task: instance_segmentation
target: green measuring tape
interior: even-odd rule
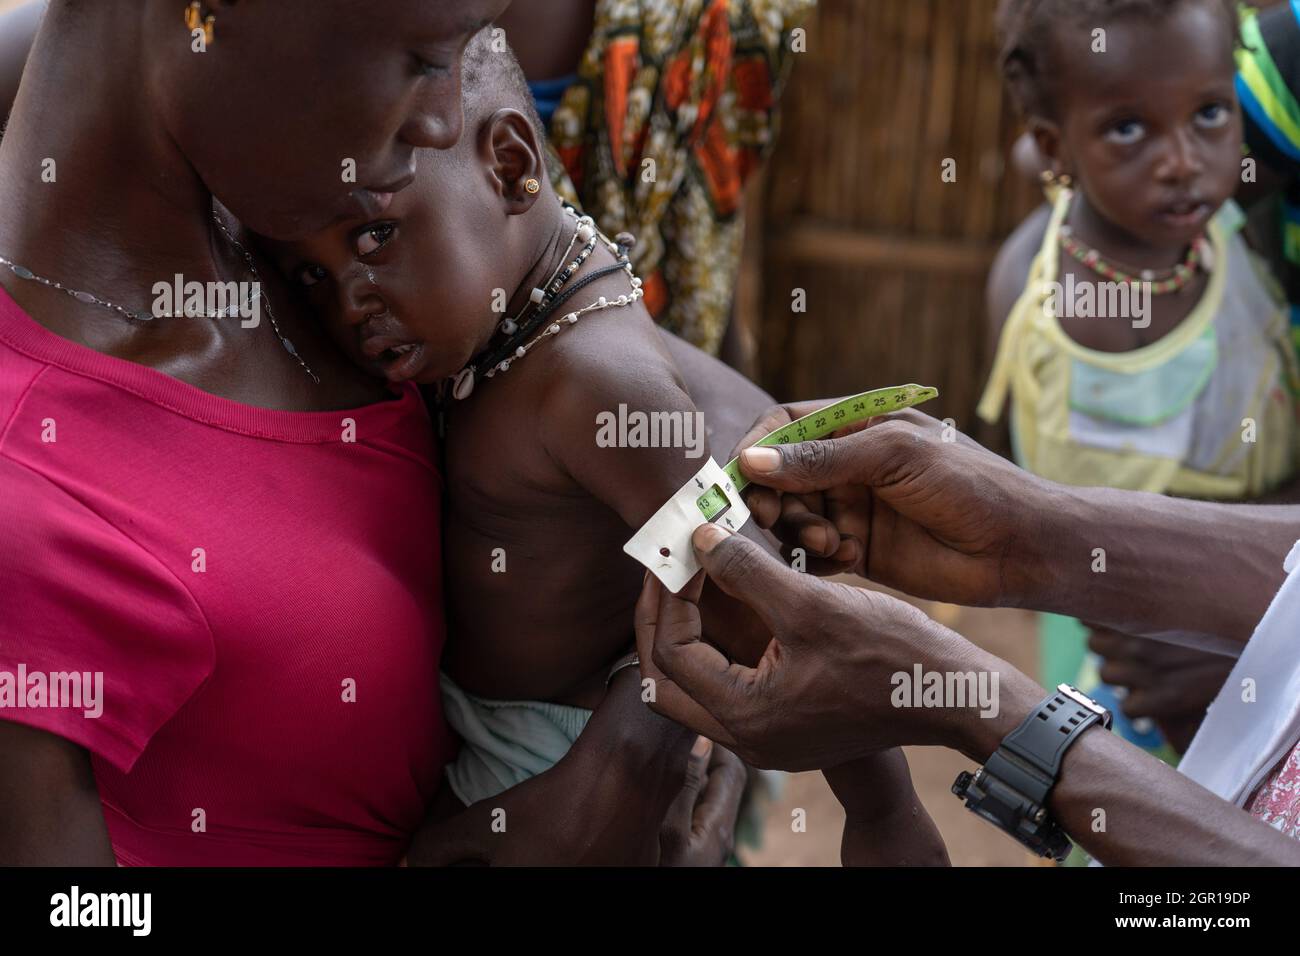
[[[823,438],[842,428],[866,421],[873,417],[892,413],[921,404],[938,396],[937,388],[909,384],[866,392],[840,401],[788,424],[759,440],[757,446],[784,445]],[[707,521],[713,521],[729,509],[731,504],[722,488],[716,484],[696,499],[696,505]],[[730,461],[723,470],[730,479],[738,495],[750,482],[742,475],[737,458]]]

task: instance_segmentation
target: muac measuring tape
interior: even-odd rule
[[[721,468],[712,458],[624,545],[624,550],[649,570],[673,593],[678,593],[700,569],[691,544],[692,533],[701,525],[713,521],[737,532],[751,516],[740,495],[750,482],[742,475],[737,457]],[[938,396],[936,388],[911,384],[866,392],[842,400],[779,428],[756,442],[756,446],[782,445],[821,439],[841,429],[926,402]]]

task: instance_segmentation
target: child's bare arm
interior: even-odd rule
[[[706,463],[711,453],[704,417],[687,392],[675,365],[651,342],[631,356],[624,354],[614,359],[585,352],[567,355],[543,403],[541,442],[555,462],[584,491],[619,514],[627,526],[629,538]],[[737,659],[756,662],[769,640],[756,615],[740,602],[732,601],[710,586],[704,612],[716,627],[710,633],[726,635],[731,642],[726,649]],[[661,430],[667,429],[668,447],[644,447],[640,442],[650,434],[622,433],[619,424],[657,421]],[[751,522],[741,532],[775,555],[775,545]],[[614,560],[633,560],[620,553]],[[602,422],[615,426],[602,432]]]
[[[902,750],[896,747],[824,771],[824,776],[846,811],[846,821],[841,846],[841,861],[844,866],[948,866],[950,862],[944,841],[913,787],[906,758]]]
[[[596,442],[598,416],[619,416],[620,404],[628,421],[635,414],[663,413],[683,422],[699,412],[672,365],[649,357],[634,366],[601,361],[580,369],[567,364],[543,407],[543,444],[562,468],[587,492],[619,513],[632,532],[646,522],[698,470],[711,453],[702,434],[692,448],[599,447]],[[947,853],[936,828],[916,796],[902,751],[888,751],[866,757],[827,774],[849,814],[842,853],[846,864],[867,865],[919,864],[946,865]],[[754,663],[766,647],[770,636],[754,612],[706,581],[706,595],[700,606],[707,634],[728,636],[727,651],[737,658]],[[751,524],[743,532],[771,549],[771,543]]]
[[[707,425],[672,364],[655,349],[645,348],[605,360],[600,356],[566,354],[543,400],[541,442],[558,466],[593,497],[615,510],[633,530],[642,526],[708,459]]]

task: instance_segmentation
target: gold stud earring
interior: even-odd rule
[[[535,178],[530,177],[525,182],[525,189],[530,195],[534,195],[540,192],[541,188],[540,182]]]
[[[213,44],[215,29],[215,16],[209,13],[205,18],[202,14],[200,0],[193,0],[186,9],[184,16],[185,22],[192,35],[196,30],[203,30],[205,46]]]

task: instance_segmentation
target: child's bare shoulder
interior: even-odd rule
[[[597,312],[555,338],[557,347],[539,405],[539,441],[552,458],[579,486],[617,511],[630,526],[639,527],[708,459],[704,422],[656,326],[640,305],[619,314],[604,316]]]
[[[555,337],[550,373],[541,404],[557,424],[584,419],[588,412],[604,410],[621,403],[670,410],[690,401],[683,378],[650,315],[639,305],[602,314],[598,312],[583,318],[571,329]]]
[[[1040,250],[1051,216],[1051,206],[1043,204],[1027,217],[1006,240],[1000,249],[991,268],[986,290],[986,299],[991,332],[995,340],[1015,304],[1023,292],[1034,260]]]

